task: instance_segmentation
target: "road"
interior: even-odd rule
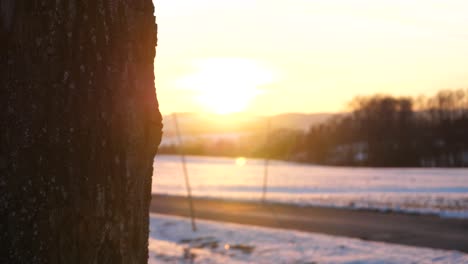
[[[441,218],[437,216],[395,213],[384,213],[376,211],[313,207],[303,207],[292,205],[231,201],[216,199],[194,198],[196,218],[268,227],[297,230],[339,236],[353,237],[365,240],[378,241],[415,246],[443,249],[456,250],[468,253],[468,219],[455,219]],[[175,196],[153,195],[150,211],[156,213],[183,216],[189,216],[188,200],[184,197]]]

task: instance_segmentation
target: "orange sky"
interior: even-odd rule
[[[241,111],[257,115],[269,115],[286,112],[335,112],[345,110],[346,103],[355,96],[379,93],[399,95],[431,94],[442,88],[468,88],[468,1],[458,0],[301,0],[157,0],[155,4],[159,32],[155,68],[158,97],[163,115],[175,112],[206,112],[225,113]]]

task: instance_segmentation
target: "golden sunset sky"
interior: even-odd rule
[[[156,0],[155,4],[158,27],[158,43],[155,62],[156,88],[162,114],[176,112],[200,112],[225,113],[241,111],[254,115],[270,115],[288,112],[338,112],[346,109],[346,103],[355,96],[382,93],[396,95],[430,95],[443,88],[468,88],[468,0],[256,0]]]

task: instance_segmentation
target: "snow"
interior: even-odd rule
[[[422,168],[407,169],[403,168],[362,168],[315,166],[287,162],[271,161],[269,170],[267,199],[271,202],[277,202],[290,204],[363,209],[389,210],[410,213],[424,213],[435,214],[445,217],[453,217],[468,218],[468,169]],[[263,180],[263,160],[247,159],[247,163],[243,166],[237,166],[234,158],[220,158],[187,156],[187,167],[194,196],[241,200],[260,200]],[[153,193],[173,195],[185,195],[185,189],[180,157],[167,155],[157,155],[155,161],[155,166],[153,185]]]
[[[197,220],[197,231],[192,233],[189,219],[179,217],[150,214],[149,264],[164,263],[304,263],[360,263],[364,264],[377,263],[454,263],[459,264],[468,263],[468,255],[457,251],[449,251],[407,246],[378,242],[372,242],[356,239],[286,230],[217,222],[204,220]]]

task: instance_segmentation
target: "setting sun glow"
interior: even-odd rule
[[[195,69],[194,73],[181,78],[179,83],[181,87],[194,91],[196,100],[205,111],[212,112],[218,114],[226,114],[244,111],[251,100],[261,93],[261,86],[267,84],[272,81],[272,73],[258,63],[254,60],[238,58],[210,58],[195,62]]]
[[[273,115],[282,113],[345,112],[347,103],[356,95],[388,94],[406,96],[429,95],[443,89],[467,87],[468,83],[468,15],[468,0],[379,0],[300,0],[282,1],[260,0],[203,0],[199,1],[179,0],[160,0],[155,2],[158,27],[158,42],[155,68],[157,92],[163,114],[175,112],[206,112],[222,114],[242,111],[247,114],[258,115]]]

